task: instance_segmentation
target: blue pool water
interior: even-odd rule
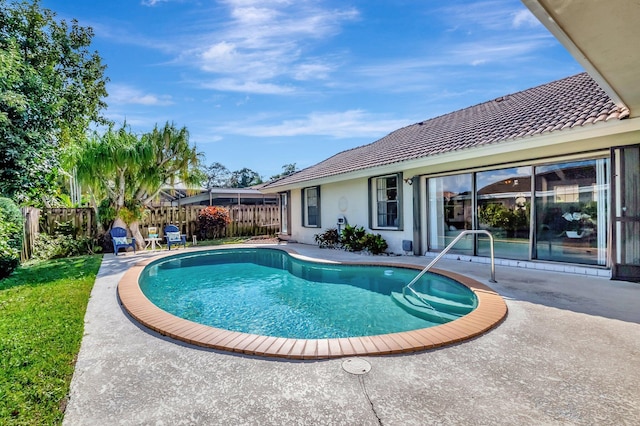
[[[160,308],[179,317],[210,326],[234,331],[279,337],[311,339],[364,336],[391,333],[429,327],[445,321],[401,306],[392,296],[394,292],[397,297],[403,286],[410,282],[420,271],[384,266],[364,266],[321,264],[297,259],[280,250],[251,248],[218,250],[176,256],[159,260],[146,267],[140,278],[140,287],[148,299]],[[466,287],[448,278],[434,274],[426,274],[415,286],[424,295],[435,293],[434,300],[440,300],[445,296],[474,308],[477,302],[474,294]]]

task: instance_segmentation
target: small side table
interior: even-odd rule
[[[150,246],[151,246],[151,250],[155,250],[157,245],[159,249],[162,249],[162,246],[160,242],[162,240],[158,237],[153,237],[151,238],[145,238],[144,241],[146,242],[145,249],[146,249]]]

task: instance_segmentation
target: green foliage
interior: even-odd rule
[[[225,166],[218,162],[215,162],[210,165],[202,167],[202,171],[205,176],[205,187],[208,189],[219,187],[227,187],[231,174],[231,173]]]
[[[39,233],[36,237],[34,244],[32,257],[36,260],[45,260],[70,257],[101,252],[102,248],[95,239],[80,234],[80,230],[73,226],[71,222],[58,223],[54,235]]]
[[[125,204],[117,213],[117,217],[121,219],[128,225],[134,222],[142,220],[147,215],[148,211],[142,204],[141,206],[140,200],[129,200],[125,202]]]
[[[101,224],[103,229],[109,229],[116,217],[116,210],[112,202],[109,198],[104,198],[100,203],[98,207],[98,219]]]
[[[361,227],[346,225],[341,234],[341,242],[344,248],[348,251],[360,251],[364,248],[363,243],[363,239],[366,234],[365,228]]]
[[[492,228],[498,229],[502,229],[506,231],[516,231],[520,229],[527,229],[529,226],[529,208],[530,204],[528,203],[522,208],[511,209],[500,203],[493,203],[480,207],[478,210],[478,215],[480,222],[487,225]]]
[[[379,234],[375,234],[367,233],[363,227],[361,227],[346,225],[342,232],[340,241],[344,249],[348,251],[367,251],[372,254],[383,254],[388,247],[386,240]]]
[[[373,234],[367,233],[362,240],[362,244],[364,249],[372,254],[376,255],[384,253],[388,247],[386,240],[379,234]]]
[[[260,175],[256,172],[252,170],[247,168],[242,169],[237,171],[232,172],[231,176],[227,185],[231,188],[244,188],[263,183]]]
[[[163,186],[170,186],[178,182],[189,185],[201,183],[202,175],[199,169],[200,154],[189,143],[188,131],[184,128],[178,129],[172,124],[166,123],[163,129],[156,127],[150,132],[138,137],[125,125],[116,130],[111,128],[102,135],[96,134],[83,142],[75,157],[78,179],[90,188],[97,199],[109,199],[111,204],[117,211],[126,206],[136,205],[141,206],[148,205],[159,193]]]
[[[98,54],[88,50],[94,33],[92,29],[79,26],[75,20],[69,24],[63,20],[56,20],[55,13],[40,6],[39,2],[12,2],[0,0],[0,110],[0,150],[3,154],[0,158],[0,193],[24,203],[37,204],[43,197],[50,198],[56,193],[61,155],[70,142],[83,135],[92,122],[106,122],[99,114],[106,105],[103,100],[106,95],[104,69]]]
[[[10,275],[20,262],[20,255],[22,247],[23,233],[23,224],[24,220],[22,214],[13,201],[7,198],[0,198],[0,279],[4,278]]]
[[[286,164],[282,166],[283,172],[279,174],[270,177],[269,179],[270,181],[285,177],[294,173],[298,170],[297,169],[296,163],[289,163],[291,164]]]
[[[67,397],[74,368],[74,362],[79,350],[84,328],[84,318],[90,293],[101,262],[101,256],[87,256],[75,258],[43,262],[32,262],[17,269],[12,276],[0,281],[0,375],[0,424],[48,425],[61,424],[64,412],[60,409]]]
[[[216,206],[208,206],[199,213],[198,220],[199,233],[202,240],[211,238],[215,239],[221,237],[226,226],[231,221],[228,209]]]
[[[324,231],[323,233],[314,235],[314,239],[318,244],[320,248],[335,248],[339,247],[340,243],[340,236],[336,228],[331,228]]]

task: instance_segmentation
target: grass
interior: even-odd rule
[[[27,264],[20,267],[9,277],[0,282],[0,424],[61,424],[63,417],[74,367],[84,329],[84,317],[90,293],[101,262],[101,256],[82,256]]]
[[[224,237],[226,238],[198,241],[196,246],[224,245],[229,244],[238,244],[246,242],[251,237]],[[193,246],[191,243],[189,246]]]

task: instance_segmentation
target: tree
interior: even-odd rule
[[[19,265],[23,239],[23,216],[19,209],[11,199],[0,197],[0,280],[10,275],[15,268]]]
[[[252,170],[247,168],[242,169],[237,171],[232,172],[229,182],[228,187],[235,188],[244,188],[263,183],[260,175],[256,172]]]
[[[113,208],[115,216],[123,220],[130,229],[138,244],[141,248],[144,240],[138,228],[145,207],[156,198],[163,186],[172,186],[178,182],[188,185],[199,185],[203,178],[199,168],[201,154],[189,144],[189,136],[186,127],[179,129],[167,122],[162,129],[157,127],[139,138],[124,126],[117,130],[111,128],[104,134],[87,139],[77,152],[75,165],[77,169],[78,179],[90,189],[92,196],[92,205],[97,211],[98,201],[105,198],[110,201],[105,205]]]
[[[282,166],[283,172],[279,174],[270,177],[269,180],[275,180],[283,177],[288,176],[296,172],[297,170],[296,163],[289,163],[291,164],[286,164]]]
[[[203,167],[203,172],[206,177],[205,187],[210,190],[210,189],[218,187],[226,187],[228,183],[231,176],[231,173],[225,166],[218,162],[214,162],[211,165]]]
[[[107,79],[104,75],[104,66],[98,53],[88,51],[94,31],[90,28],[80,27],[74,19],[70,25],[64,21],[56,21],[54,12],[41,8],[38,0],[31,3],[0,0],[0,150],[3,154],[0,158],[0,194],[16,199],[21,203],[36,202],[55,195],[60,155],[71,142],[83,136],[92,122],[105,123],[105,119],[100,116],[100,112],[106,105],[103,100],[107,93],[105,87]]]

